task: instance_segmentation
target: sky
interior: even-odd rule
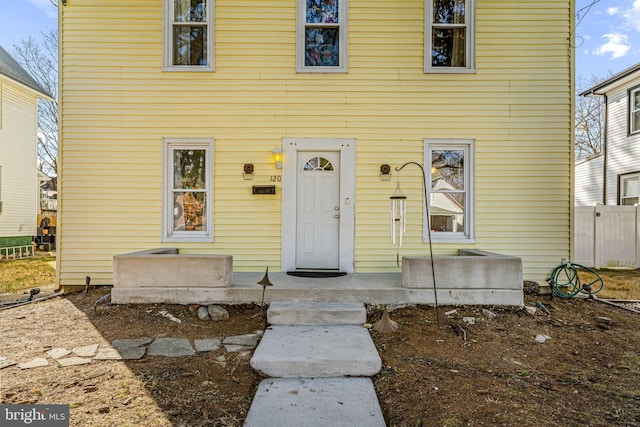
[[[640,0],[576,0],[576,25],[572,40],[576,55],[576,77],[589,80],[594,76],[605,80],[610,74],[614,74],[640,62]],[[39,39],[41,32],[57,28],[57,10],[49,0],[0,0],[0,45],[11,54],[15,46],[30,36]]]

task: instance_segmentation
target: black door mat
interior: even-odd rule
[[[344,272],[336,271],[301,271],[295,270],[297,271],[290,271],[286,273],[289,275],[298,277],[317,278],[330,278],[344,276],[348,273]]]

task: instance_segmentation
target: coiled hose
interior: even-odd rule
[[[581,292],[591,295],[598,293],[604,288],[604,282],[597,272],[590,268],[582,265],[568,262],[570,263],[564,263],[555,268],[547,280],[551,288],[554,295],[563,298],[571,298]]]

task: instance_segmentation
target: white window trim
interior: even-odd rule
[[[465,186],[465,204],[464,223],[465,233],[443,232],[431,232],[431,238],[432,242],[446,243],[475,243],[475,139],[434,139],[424,138],[424,166],[426,177],[426,184],[427,200],[430,200],[431,192],[431,151],[435,149],[463,149],[465,152],[464,166]],[[428,227],[430,223],[426,211],[423,214],[423,242],[427,243],[429,239],[428,232]]]
[[[634,198],[639,196],[626,196],[623,194],[625,181],[636,178],[640,181],[640,173],[630,173],[632,174],[628,174],[622,175],[620,177],[620,187],[618,204],[623,206],[623,199],[628,198]]]
[[[425,10],[424,55],[424,73],[440,73],[467,74],[476,72],[475,63],[475,41],[476,37],[475,30],[475,6],[476,0],[466,0],[465,13],[465,25],[467,28],[467,36],[465,42],[465,57],[466,67],[435,67],[431,65],[432,55],[432,39],[433,17],[433,0],[425,0]],[[446,25],[447,26],[456,26],[456,24]]]
[[[163,71],[209,72],[215,71],[214,14],[214,0],[207,0],[206,5],[207,27],[207,65],[173,65],[173,51],[174,47],[172,33],[173,33],[174,13],[174,0],[163,0]]]
[[[640,126],[636,129],[633,128],[633,114],[636,112],[640,111],[640,110],[633,110],[633,100],[634,96],[640,97],[640,87],[637,87],[630,90],[629,91],[629,129],[629,135],[633,135],[639,133],[640,133]]]
[[[162,242],[213,242],[214,238],[214,226],[213,219],[214,205],[213,192],[214,184],[213,179],[214,139],[210,138],[163,138],[163,172],[162,207],[163,211],[162,220]],[[181,149],[190,148],[207,150],[206,159],[207,163],[206,172],[206,180],[207,186],[206,190],[207,206],[206,218],[207,218],[207,231],[173,231],[173,211],[174,211],[172,190],[173,166],[171,151],[176,148]]]
[[[348,5],[347,0],[338,0],[339,14],[339,22],[340,64],[338,67],[304,66],[305,58],[305,38],[306,16],[306,0],[297,0],[297,20],[296,43],[296,70],[300,73],[344,73],[348,72]],[[319,24],[309,24],[315,26]]]

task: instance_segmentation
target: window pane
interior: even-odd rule
[[[465,0],[434,0],[433,5],[433,23],[440,24],[461,24],[465,23]]]
[[[339,66],[339,28],[305,28],[305,66]]]
[[[631,131],[634,132],[640,130],[640,111],[637,111],[632,114],[632,125],[631,123],[632,128]]]
[[[206,216],[206,192],[174,192],[173,231],[207,231]]]
[[[306,23],[338,23],[339,21],[338,0],[306,0]]]
[[[174,52],[173,65],[207,65],[207,34],[206,27],[202,26],[174,26]]]
[[[206,14],[206,0],[174,0],[174,22],[206,22],[207,19]]]
[[[437,232],[464,232],[464,193],[444,193],[431,193],[430,198],[430,220],[431,230]]]
[[[175,149],[173,153],[174,189],[206,189],[206,150],[185,150]]]
[[[633,98],[632,105],[632,111],[635,111],[640,110],[640,91],[637,91],[632,94],[632,100]]]
[[[623,197],[627,197],[640,196],[640,192],[639,177],[630,178],[624,179],[623,184]]]
[[[466,28],[433,28],[432,35],[432,66],[462,67],[466,66],[465,50],[466,42]]]
[[[431,175],[432,175],[431,186],[432,190],[465,190],[464,185],[464,150],[432,150]]]

